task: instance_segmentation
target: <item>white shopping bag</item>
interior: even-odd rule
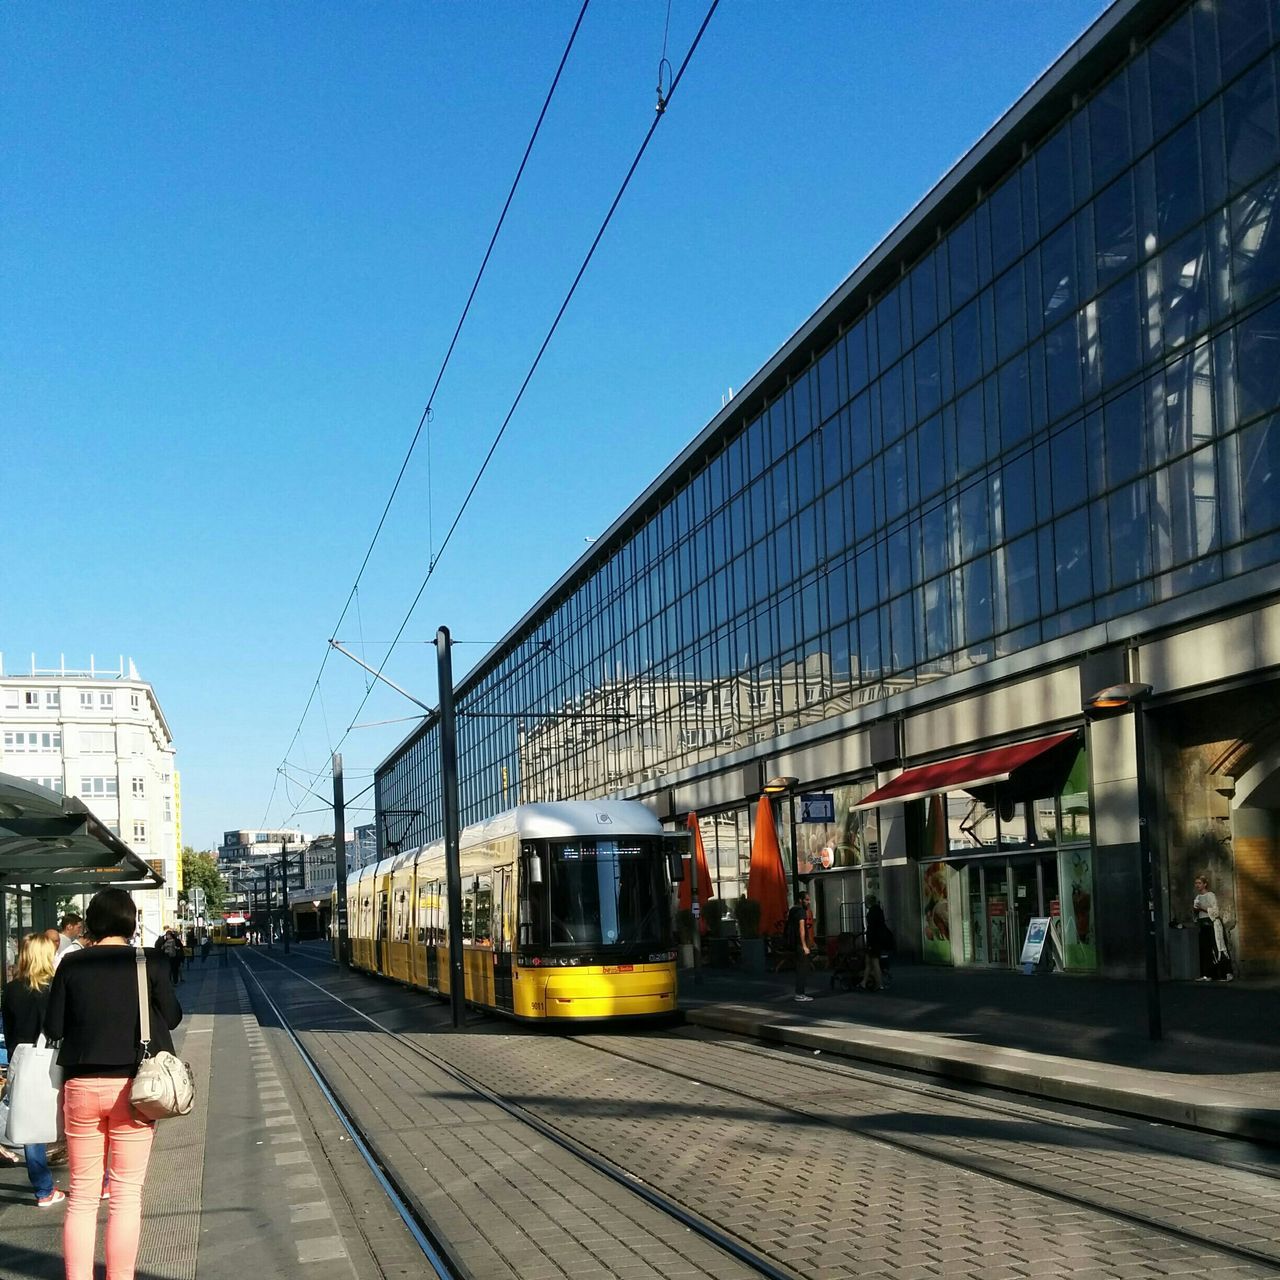
[[[9,1105],[8,1125],[3,1138],[7,1145],[46,1144],[60,1141],[64,1135],[61,1099],[62,1071],[56,1061],[57,1051],[47,1045],[42,1032],[35,1044],[21,1044],[13,1048],[10,1058],[6,1099]]]

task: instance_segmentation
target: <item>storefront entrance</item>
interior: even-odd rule
[[[962,898],[965,905],[961,937],[964,963],[1007,967],[1016,966],[1030,920],[1036,917],[1060,916],[1057,851],[1050,853],[1012,858],[996,857],[974,860],[961,870]]]

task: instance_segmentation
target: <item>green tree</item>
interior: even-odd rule
[[[184,846],[181,853],[181,863],[183,888],[182,897],[188,900],[191,888],[199,886],[205,890],[205,910],[206,920],[222,915],[227,886],[218,868],[216,855],[210,852],[198,852],[189,846]]]

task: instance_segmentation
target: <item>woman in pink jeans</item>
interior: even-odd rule
[[[64,1069],[64,1114],[70,1179],[68,1211],[64,1225],[65,1280],[92,1280],[97,1220],[105,1168],[110,1161],[110,1199],[105,1241],[106,1280],[134,1280],[141,1221],[141,1195],[153,1137],[153,1122],[134,1115],[129,1102],[130,1087],[141,1057],[140,1022],[135,952],[130,944],[136,925],[136,907],[127,891],[107,888],[94,896],[86,911],[85,925],[96,944],[87,950],[66,953],[54,977],[45,1020],[45,1035],[62,1043],[58,1061]],[[163,957],[146,955],[150,1010],[150,1052],[174,1051],[170,1031],[182,1018]]]

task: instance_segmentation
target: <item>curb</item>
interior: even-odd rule
[[[899,1045],[859,1034],[860,1029],[843,1023],[838,1031],[816,1025],[799,1025],[775,1020],[749,1007],[720,1005],[685,1009],[687,1023],[770,1042],[794,1045],[831,1054],[1133,1116],[1205,1132],[1280,1146],[1280,1110],[1262,1105],[1253,1097],[1186,1085],[1182,1076],[1164,1083],[1158,1074],[1128,1068],[1119,1068],[992,1047],[974,1047],[992,1057],[985,1061],[963,1053],[949,1053],[921,1045],[918,1033],[894,1033],[905,1041]],[[1087,1078],[1097,1071],[1123,1071],[1135,1077],[1130,1086]],[[1039,1069],[1017,1063],[1020,1056],[1037,1062]],[[1042,1069],[1046,1062],[1061,1068],[1056,1075]]]

